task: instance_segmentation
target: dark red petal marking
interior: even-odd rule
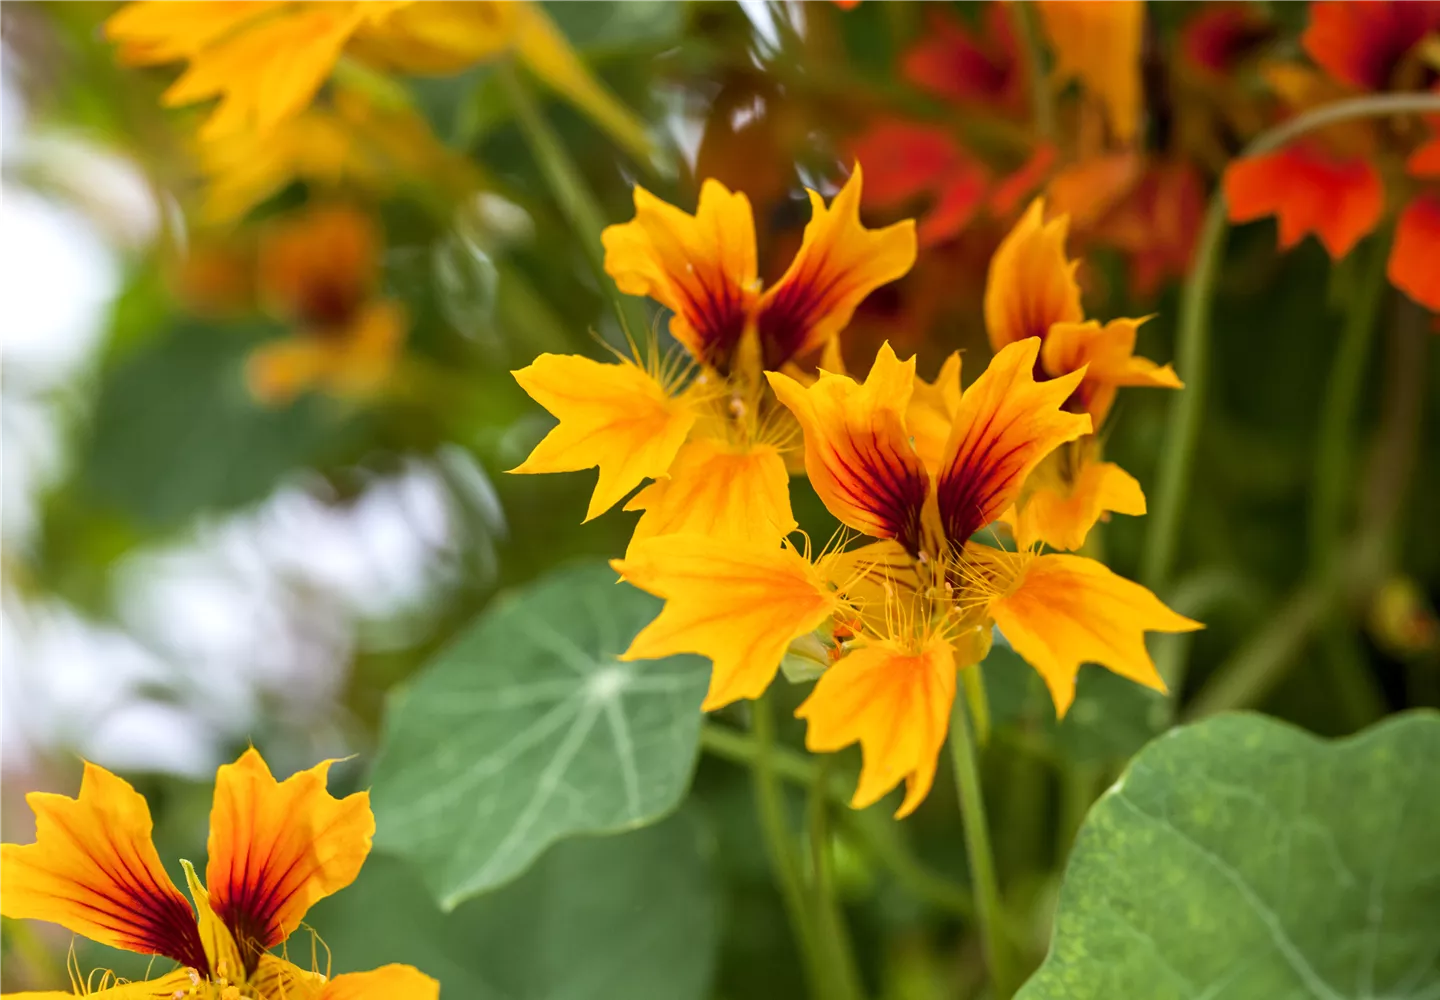
[[[1032,442],[1023,437],[1005,451],[996,453],[996,446],[1005,437],[1004,430],[992,431],[995,415],[991,413],[983,427],[969,434],[949,466],[942,472],[937,484],[937,500],[946,536],[953,545],[961,545],[977,531],[994,520],[1010,500],[1005,494],[1018,484],[1013,481]],[[976,442],[983,442],[983,449],[976,452]]]
[[[738,289],[722,275],[712,275],[713,281],[707,281],[704,271],[697,269],[688,281],[679,284],[681,293],[685,296],[687,306],[685,313],[699,340],[699,360],[723,373],[728,373],[731,358],[744,332],[747,317],[744,301]]]
[[[919,552],[921,537],[921,519],[928,483],[912,457],[899,454],[887,436],[876,434],[867,441],[852,438],[848,456],[836,455],[840,462],[851,461],[834,470],[836,488],[847,502],[870,513],[881,525],[879,537],[895,538],[912,554]]]
[[[779,288],[757,317],[757,325],[764,365],[767,370],[778,370],[801,349],[814,325],[849,291],[850,269],[838,268],[827,274],[831,248],[827,244],[814,261],[807,260],[801,271]]]

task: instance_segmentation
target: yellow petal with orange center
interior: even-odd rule
[[[1114,401],[1116,388],[1122,386],[1147,386],[1179,389],[1184,386],[1170,365],[1161,366],[1148,359],[1134,355],[1138,328],[1145,319],[1114,319],[1103,325],[1093,320],[1080,323],[1060,323],[1052,326],[1041,350],[1041,364],[1052,375],[1064,374],[1086,367],[1085,377],[1077,393],[1077,401],[1092,417],[1097,427],[1103,422]]]
[[[1075,278],[1078,261],[1069,260],[1064,253],[1069,221],[1063,214],[1045,223],[1043,199],[1036,199],[997,248],[990,263],[984,297],[984,315],[991,345],[997,351],[1009,344],[1032,337],[1045,337],[1054,323],[1083,321],[1079,286]]]
[[[670,466],[669,475],[640,491],[624,509],[645,511],[633,533],[629,549],[649,538],[672,534],[698,534],[717,539],[745,540],[776,546],[796,528],[789,497],[789,475],[779,451],[772,445],[758,445],[736,450],[714,439],[698,438],[683,445]]]
[[[623,293],[651,297],[673,311],[669,332],[702,363],[726,370],[748,322],[756,296],[757,272],[754,226],[749,199],[741,192],[731,192],[716,180],[706,180],[702,186],[697,212],[693,216],[659,199],[638,185],[634,189],[635,218],[627,223],[609,226],[602,233],[606,269]]]
[[[611,563],[627,582],[666,600],[662,612],[636,636],[623,658],[628,660],[660,658],[681,653],[697,653],[713,661],[711,685],[702,709],[709,712],[743,698],[757,698],[771,682],[790,642],[817,629],[839,606],[839,599],[815,567],[791,547],[765,546],[695,535],[667,535],[635,545],[625,560]]]
[[[933,783],[938,756],[945,739],[955,693],[956,671],[954,651],[946,641],[934,636],[916,651],[890,639],[874,642],[844,656],[820,677],[810,697],[797,709],[796,716],[807,720],[806,748],[820,752],[833,752],[858,741],[862,746],[863,768],[851,805],[856,809],[870,806],[904,779],[908,789],[895,817],[907,816],[923,801]]]
[[[906,220],[878,230],[866,229],[859,220],[862,180],[862,168],[857,162],[853,174],[828,208],[817,191],[808,191],[813,215],[805,230],[801,248],[782,278],[758,301],[756,322],[765,369],[779,369],[786,361],[824,346],[848,324],[856,308],[874,289],[904,276],[916,262],[917,242],[914,220]]]
[[[522,388],[560,421],[513,473],[543,473],[573,471],[597,467],[600,474],[585,517],[587,521],[606,511],[647,478],[664,477],[695,421],[697,416],[686,402],[671,395],[645,370],[630,362],[603,364],[581,356],[542,354],[529,366],[513,373]]]
[[[913,551],[919,550],[922,514],[930,479],[910,440],[906,419],[914,385],[914,358],[901,362],[887,343],[883,345],[863,385],[846,376],[824,373],[808,388],[781,373],[766,372],[777,398],[793,412],[804,431],[806,472],[824,505],[843,523],[875,538],[894,538]]]
[[[103,944],[139,953],[162,955],[203,971],[208,965],[191,907],[168,877],[151,840],[152,820],[145,799],[127,782],[102,768],[86,762],[78,798],[34,791],[25,797],[36,815],[36,843],[0,845],[0,913],[9,918],[47,920]]]
[[[1141,48],[1146,5],[1138,0],[1041,0],[1037,6],[1055,58],[1052,76],[1060,83],[1076,79],[1103,107],[1116,139],[1125,144],[1137,134],[1141,111]]]
[[[1030,471],[1056,447],[1092,431],[1090,416],[1060,410],[1083,376],[1081,372],[1037,383],[1033,376],[1041,340],[1034,337],[1003,347],[982,374],[962,396],[936,481],[937,507],[946,536],[955,547],[964,544],[974,532],[995,520],[1017,497]]]
[[[1040,673],[1048,686],[1058,715],[1063,716],[1073,700],[1080,665],[1091,661],[1138,683],[1164,692],[1165,686],[1145,646],[1145,631],[1180,632],[1203,628],[1201,624],[1172,611],[1145,587],[1116,575],[1100,563],[1080,556],[1054,554],[1040,556],[1014,555],[1019,575],[1009,592],[990,602],[989,613],[1014,650]]]
[[[235,763],[218,768],[211,818],[206,882],[212,908],[228,927],[252,969],[258,951],[275,946],[293,932],[313,903],[351,884],[369,853],[375,825],[366,791],[336,799],[326,791],[326,776],[333,761],[326,761],[277,783],[259,753],[250,748]]]
[[[1082,547],[1091,528],[1107,511],[1137,516],[1146,513],[1146,501],[1138,481],[1115,463],[1098,461],[1084,439],[1051,453],[1030,475],[1012,518],[1012,525],[1018,547],[1026,550],[1041,542],[1057,549],[1074,551]]]

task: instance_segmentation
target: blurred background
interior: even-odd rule
[[[22,796],[36,789],[75,793],[82,757],[123,773],[151,798],[162,857],[202,859],[213,769],[254,744],[279,774],[341,756],[331,787],[363,787],[387,697],[502,592],[577,559],[619,556],[636,516],[617,511],[582,526],[593,474],[507,476],[551,424],[508,374],[544,351],[601,354],[621,338],[610,297],[516,114],[504,56],[442,74],[406,75],[344,60],[301,125],[259,149],[215,151],[194,140],[206,107],[162,107],[174,67],[123,65],[103,26],[116,4],[6,2],[3,8],[3,199],[0,204],[3,617],[3,840],[29,842],[34,822]],[[847,362],[861,373],[884,338],[931,376],[952,349],[987,358],[980,300],[991,250],[1034,194],[1071,211],[1089,315],[1149,315],[1138,353],[1171,361],[1180,295],[1210,194],[1227,160],[1277,115],[1260,71],[1268,61],[1297,59],[1305,4],[1149,4],[1144,22],[1138,128],[1128,132],[1068,90],[1047,136],[1037,130],[1009,4],[626,2],[541,4],[591,70],[645,123],[646,155],[536,80],[525,86],[609,223],[629,219],[634,182],[689,210],[705,177],[746,192],[755,205],[762,276],[772,282],[789,262],[809,215],[804,186],[832,196],[857,159],[865,165],[866,223],[920,219],[921,259],[909,276],[869,297],[843,340]],[[1035,684],[995,692],[999,725],[1023,751],[989,764],[1003,814],[1034,817],[998,849],[1009,880],[1052,900],[1068,830],[1131,752],[1198,697],[1263,709],[1322,734],[1348,733],[1403,707],[1440,706],[1439,415],[1434,317],[1381,286],[1344,462],[1340,531],[1368,548],[1363,581],[1330,582],[1309,516],[1323,442],[1316,425],[1351,300],[1383,251],[1375,236],[1335,264],[1313,240],[1282,254],[1269,221],[1232,233],[1218,280],[1202,425],[1168,601],[1205,622],[1171,702],[1086,671],[1072,716],[1057,728]],[[795,997],[801,984],[739,769],[709,758],[678,816],[628,837],[563,844],[523,881],[443,916],[405,865],[383,857],[311,918],[341,967],[409,961],[442,978],[446,997]],[[867,978],[885,998],[970,995],[956,915],[884,881],[864,849],[842,843],[840,875]],[[1106,453],[1152,489],[1170,395],[1132,389],[1107,423]],[[62,984],[69,934],[5,921],[2,980],[6,991]],[[527,974],[504,979],[547,890],[575,871],[606,872],[567,907],[582,922]],[[944,779],[905,833],[935,866],[954,870],[953,795]],[[1119,517],[1102,529],[1106,561],[1127,577],[1139,573],[1145,521]],[[1205,690],[1238,654],[1268,657],[1239,694]],[[814,538],[829,535],[828,515],[796,479],[797,515]],[[612,966],[579,983],[564,956],[605,952]],[[637,956],[677,966],[651,980],[614,970]],[[91,948],[81,963],[133,971],[133,958]],[[653,303],[630,300],[623,308],[654,327]]]

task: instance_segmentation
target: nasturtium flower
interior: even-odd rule
[[[772,398],[761,367],[778,368],[832,345],[860,302],[875,288],[906,273],[916,257],[916,237],[912,221],[870,231],[858,220],[862,177],[859,166],[829,206],[817,192],[809,192],[813,214],[796,257],[773,288],[760,288],[753,217],[748,197],[707,179],[693,216],[636,187],[634,220],[604,230],[605,267],[623,293],[649,296],[674,312],[668,328],[689,357],[662,362],[621,357],[610,363],[545,353],[515,375],[522,387],[560,421],[514,472],[529,473],[600,469],[587,514],[587,520],[611,508],[646,479],[655,481],[631,499],[626,509],[643,511],[632,544],[657,535],[696,531],[741,540],[759,537],[776,544],[797,526],[789,504],[787,467],[783,455],[797,437],[793,417]]]
[[[151,838],[152,822],[146,800],[127,782],[97,765],[86,763],[78,797],[36,792],[26,797],[36,816],[36,843],[0,845],[0,913],[9,918],[46,920],[111,947],[173,960],[179,967],[156,978],[88,992],[74,983],[75,993],[118,1000],[201,998],[226,1000],[436,1000],[439,983],[412,967],[401,964],[329,977],[328,970],[303,969],[273,951],[293,936],[311,905],[353,882],[370,850],[375,823],[365,791],[337,800],[325,790],[330,760],[277,782],[258,752],[250,748],[233,764],[218,768],[211,817],[204,885],[190,862],[182,862],[191,898],[189,903],[167,875]],[[17,997],[65,997],[69,992],[13,995]]]
[[[650,147],[642,124],[592,75],[538,3],[487,0],[416,2],[412,0],[343,0],[339,2],[292,2],[288,0],[247,0],[243,2],[140,0],[126,5],[106,23],[107,35],[120,44],[120,57],[129,64],[156,65],[184,60],[188,67],[161,98],[168,107],[220,99],[200,132],[202,140],[213,141],[238,132],[268,133],[309,106],[344,55],[377,68],[417,74],[447,75],[513,53],[543,80],[637,154],[647,155]]]
[[[1386,270],[1391,283],[1425,307],[1440,312],[1440,269],[1433,264],[1440,251],[1440,228],[1435,217],[1440,198],[1440,139],[1415,140],[1418,130],[1382,129],[1367,122],[1348,122],[1315,131],[1275,151],[1238,160],[1225,171],[1224,189],[1231,221],[1243,222],[1274,215],[1279,223],[1279,246],[1286,250],[1312,232],[1334,260],[1346,256],[1360,240],[1378,227],[1386,215],[1386,178],[1401,189],[1401,208]],[[1329,1],[1310,4],[1310,23],[1301,38],[1302,47],[1320,72],[1289,64],[1271,71],[1271,82],[1289,109],[1299,111],[1359,93],[1418,87],[1425,81],[1424,46],[1440,41],[1440,2],[1383,0],[1363,4]]]
[[[1037,200],[1031,205],[993,256],[984,301],[986,323],[991,342],[997,350],[1029,338],[1039,338],[1035,375],[1043,380],[1084,372],[1064,406],[1067,410],[1090,414],[1096,429],[1105,421],[1120,386],[1182,387],[1172,368],[1133,354],[1141,319],[1118,318],[1103,324],[1085,319],[1075,274],[1079,262],[1066,257],[1067,216],[1044,219],[1044,202]],[[1145,500],[1137,482],[1116,464],[1100,461],[1098,441],[1091,433],[1060,446],[1040,464],[1017,498],[1016,509],[1006,517],[1023,549],[1042,541],[1058,549],[1079,549],[1096,521],[1108,512],[1145,514]]]
[[[1053,378],[1035,378],[1042,341],[1033,336],[1004,346],[968,391],[960,392],[958,360],[947,363],[935,385],[916,380],[914,359],[902,362],[885,344],[863,384],[843,374],[825,373],[808,385],[784,373],[767,373],[774,392],[804,428],[806,473],[823,503],[846,527],[872,541],[810,558],[787,542],[722,541],[691,533],[648,538],[614,565],[627,581],[666,600],[660,615],[636,637],[626,656],[640,659],[691,651],[712,658],[713,670],[707,710],[764,692],[790,643],[829,623],[836,658],[797,713],[808,722],[807,746],[823,751],[860,741],[865,761],[853,805],[870,805],[904,778],[908,789],[898,815],[911,812],[929,791],[954,698],[955,671],[983,660],[994,627],[1041,673],[1062,716],[1071,702],[1080,664],[1093,661],[1149,687],[1164,688],[1143,643],[1145,631],[1184,631],[1201,626],[1167,608],[1146,589],[1083,557],[1006,551],[973,540],[1012,506],[1032,471],[1057,447],[1091,433],[1091,416],[1063,408],[1086,376],[1082,369]],[[922,445],[909,426],[913,415],[947,421],[943,446]]]
[[[1041,0],[1036,6],[1056,60],[1052,76],[1060,85],[1075,79],[1101,106],[1116,140],[1127,144],[1138,133],[1142,108],[1141,55],[1146,5],[1140,0]]]
[[[320,204],[274,222],[262,236],[258,253],[258,282],[263,305],[276,316],[294,325],[293,336],[259,347],[248,360],[247,379],[254,397],[268,404],[283,404],[309,388],[317,388],[344,398],[364,398],[379,392],[394,370],[407,328],[404,309],[398,302],[378,294],[381,235],[373,218],[358,209],[342,204]]]

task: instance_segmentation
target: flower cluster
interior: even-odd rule
[[[1066,219],[1045,220],[1042,203],[1033,205],[994,258],[984,307],[996,357],[963,392],[958,353],[927,383],[886,344],[862,383],[841,371],[836,337],[869,291],[904,274],[915,258],[915,233],[909,222],[872,232],[859,223],[860,167],[831,204],[810,192],[814,214],[795,262],[772,289],[758,288],[749,200],[708,180],[693,217],[637,188],[635,221],[605,231],[606,266],[624,292],[648,295],[674,311],[670,329],[687,354],[681,364],[544,355],[515,377],[559,422],[516,473],[600,469],[588,516],[606,512],[645,479],[653,479],[626,507],[644,510],[625,557],[614,564],[625,580],[666,600],[662,612],[634,640],[625,656],[637,660],[693,651],[713,660],[706,711],[763,694],[791,644],[813,636],[827,646],[830,664],[797,714],[808,721],[807,746],[826,752],[860,741],[866,759],[853,805],[868,806],[905,779],[902,816],[917,807],[930,789],[954,702],[957,671],[986,657],[994,628],[1043,675],[1060,714],[1070,705],[1080,664],[1094,661],[1151,688],[1164,686],[1144,646],[1145,631],[1182,631],[1200,627],[1094,560],[1039,548],[1077,549],[1104,511],[1143,512],[1145,502],[1133,478],[1099,459],[1094,432],[1120,385],[1180,386],[1170,369],[1133,356],[1138,320],[1086,321],[1065,244]],[[794,543],[787,470],[798,464],[844,531],[822,553]],[[1019,551],[984,543],[981,532],[1000,521],[1012,525]],[[819,353],[820,370],[801,365]]]
[[[36,843],[0,847],[1,912],[7,918],[48,920],[108,946],[179,962],[178,968],[152,980],[112,982],[93,992],[84,980],[73,983],[74,993],[112,1000],[383,1000],[438,1000],[439,984],[409,965],[395,965],[330,977],[328,969],[305,969],[272,952],[294,936],[310,906],[353,882],[369,852],[375,824],[367,792],[336,799],[325,790],[330,760],[278,782],[253,748],[217,772],[204,884],[189,861],[181,861],[192,901],[188,902],[168,877],[151,838],[152,822],[147,802],[131,785],[103,768],[87,762],[78,798],[34,792],[26,797],[36,816]]]

